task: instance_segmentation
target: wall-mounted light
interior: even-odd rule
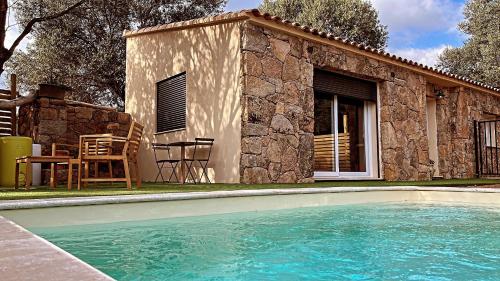
[[[437,99],[443,99],[445,96],[444,91],[442,89],[438,89],[434,88],[434,92],[436,96]]]

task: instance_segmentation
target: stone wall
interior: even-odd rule
[[[291,38],[259,28],[249,24],[242,24],[242,35],[243,83],[242,100],[242,150],[240,170],[241,182],[246,183],[261,183],[278,182],[282,183],[313,182],[314,104],[314,98],[312,86],[313,67],[311,63],[303,57],[302,47],[298,41],[291,42]]]
[[[18,116],[19,131],[19,135],[33,137],[33,143],[41,144],[42,148],[42,155],[51,155],[51,149],[52,143],[71,144],[78,145],[80,135],[87,134],[110,133],[119,136],[127,136],[131,120],[129,113],[117,112],[115,109],[102,107],[89,104],[59,99],[42,97],[31,104],[25,105],[20,107]],[[42,180],[45,184],[48,179],[49,166],[43,167]],[[60,170],[59,179],[65,179],[67,173],[63,170]],[[114,172],[119,173],[121,169],[118,167]]]
[[[126,136],[128,132],[130,123],[130,115],[123,112],[118,112],[114,109],[96,106],[89,104],[57,99],[45,98],[39,98],[34,103],[27,105],[21,106],[19,110],[19,135],[32,137],[34,143],[38,143],[42,145],[42,155],[51,155],[51,143],[78,144],[80,135],[112,132],[121,136]]]
[[[476,171],[474,139],[474,121],[481,120],[495,116],[500,117],[500,97],[485,94],[466,88],[450,88],[445,90],[445,98],[438,100],[436,116],[438,125],[438,142],[439,164],[440,174],[445,178],[470,178],[474,176]]]
[[[378,81],[380,114],[379,118],[381,133],[382,176],[387,180],[419,180],[430,179],[431,169],[429,162],[429,157],[426,127],[426,80],[423,76],[399,67],[330,46],[247,23],[242,24],[242,104],[243,108],[242,123],[241,183],[277,182],[308,182],[313,180],[313,148],[314,108],[313,69],[319,68],[371,80]]]

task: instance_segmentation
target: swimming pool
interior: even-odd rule
[[[118,280],[500,280],[500,213],[497,208],[422,204],[398,204],[378,203],[252,212],[84,225],[29,228],[34,232],[107,274]]]

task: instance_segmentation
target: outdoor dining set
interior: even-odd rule
[[[37,163],[50,163],[50,187],[55,188],[57,184],[58,166],[67,166],[67,187],[70,191],[75,180],[78,190],[87,186],[89,182],[126,182],[127,188],[131,190],[133,180],[139,189],[142,183],[139,161],[139,153],[144,127],[137,122],[132,121],[127,137],[116,136],[110,133],[86,135],[79,135],[79,145],[53,143],[51,149],[51,155],[45,156],[25,156],[16,158],[15,188],[19,188],[19,176],[21,172],[21,165],[25,165],[25,186],[28,190],[31,184],[32,164]],[[209,184],[208,165],[214,142],[213,138],[195,138],[195,141],[180,141],[169,143],[153,143],[152,146],[158,171],[155,182],[161,177],[163,183],[170,182],[175,178],[175,182],[183,184],[187,182],[200,183],[205,178]],[[118,162],[123,168],[123,177],[115,177],[115,170]],[[100,167],[103,163],[107,168],[107,175],[104,177],[100,175]],[[175,147],[180,149],[180,157],[173,157],[172,151]],[[165,181],[164,170],[170,170],[170,176]],[[73,179],[73,170],[77,169],[77,180]],[[185,157],[188,149],[189,155]],[[91,167],[93,172],[91,177]]]

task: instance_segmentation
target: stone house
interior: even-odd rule
[[[475,176],[473,121],[500,117],[500,90],[480,83],[352,42],[254,10],[238,12],[124,32],[127,41],[126,112],[146,126],[145,139],[141,159],[145,180],[153,180],[156,172],[151,143],[194,139],[198,137],[213,137],[217,140],[209,174],[216,182],[241,183],[288,183],[343,179],[429,180],[433,177],[468,178]]]

